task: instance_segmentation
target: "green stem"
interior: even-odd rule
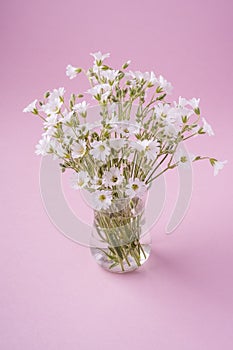
[[[148,178],[145,182],[147,185],[149,183],[151,178],[155,172],[159,167],[165,160],[168,156],[170,154],[167,153],[162,159],[159,163],[151,173]]]

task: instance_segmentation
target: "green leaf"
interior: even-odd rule
[[[188,130],[189,130],[189,126],[187,125],[186,124],[183,128],[183,132],[184,132]]]
[[[128,67],[130,63],[130,61],[126,62],[124,65],[123,63],[122,69],[124,69],[128,68]]]
[[[176,167],[178,165],[174,164],[172,165],[171,166],[170,164],[169,169],[172,169]]]
[[[214,166],[215,162],[217,162],[217,159],[213,158],[210,158],[209,160],[211,165]]]
[[[120,81],[125,75],[122,71],[120,71],[118,77]]]
[[[166,96],[166,94],[163,94],[159,96],[155,99],[158,100],[159,100],[159,101],[165,98]],[[156,91],[157,93],[157,90]]]
[[[33,109],[32,113],[36,115],[38,115],[38,110],[37,109]]]
[[[198,130],[198,134],[205,134],[205,132],[204,132],[202,127]]]
[[[157,87],[156,92],[158,93],[160,93],[164,90],[160,87]]]
[[[110,66],[104,65],[100,68],[103,70],[109,70],[111,68],[109,67]]]
[[[50,92],[48,91],[47,91],[44,96],[44,98],[48,98],[50,96]]]

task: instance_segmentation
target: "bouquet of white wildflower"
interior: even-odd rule
[[[82,69],[67,65],[66,74],[71,80],[84,71],[92,87],[87,91],[99,105],[99,119],[94,123],[88,123],[89,104],[83,98],[83,94],[72,94],[66,104],[64,96],[65,90],[61,88],[46,92],[43,99],[39,101],[35,100],[25,108],[23,112],[30,112],[42,119],[44,130],[41,139],[36,147],[36,154],[44,156],[49,154],[61,160],[61,168],[63,172],[68,168],[73,169],[72,185],[74,189],[85,189],[91,194],[92,204],[95,211],[95,228],[101,243],[107,243],[107,247],[98,247],[98,253],[102,253],[101,258],[102,264],[106,267],[116,271],[131,270],[140,265],[147,259],[148,253],[147,247],[140,243],[141,228],[143,215],[143,211],[147,190],[153,181],[165,172],[180,166],[184,166],[189,162],[207,159],[214,168],[215,176],[227,161],[220,162],[213,157],[184,155],[179,149],[179,144],[191,138],[203,134],[214,135],[212,128],[200,114],[199,99],[193,98],[189,100],[180,97],[178,101],[166,102],[167,95],[171,94],[172,86],[163,76],[155,76],[154,72],[134,72],[128,69],[130,61],[126,62],[121,68],[116,70],[105,64],[104,61],[110,54],[93,53],[94,61],[93,66],[86,71]]]

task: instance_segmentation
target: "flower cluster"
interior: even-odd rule
[[[172,90],[172,85],[162,75],[158,76],[153,72],[143,72],[127,70],[131,61],[126,62],[120,69],[114,69],[103,62],[111,55],[98,52],[92,54],[94,61],[92,67],[87,70],[68,65],[66,69],[66,74],[71,80],[84,71],[90,83],[90,88],[86,91],[98,104],[99,119],[93,124],[88,123],[89,104],[84,100],[82,94],[72,94],[65,103],[65,89],[61,88],[46,92],[42,100],[35,100],[25,108],[23,112],[30,112],[42,119],[44,128],[42,138],[36,147],[36,154],[44,156],[49,154],[61,160],[61,168],[63,172],[68,168],[73,169],[72,186],[75,189],[83,188],[92,193],[94,206],[98,210],[105,210],[110,207],[114,199],[130,197],[130,199],[141,198],[150,184],[159,176],[165,172],[178,166],[185,166],[190,163],[207,158],[214,169],[215,176],[227,161],[222,162],[210,157],[196,156],[182,154],[179,149],[179,145],[190,138],[206,134],[210,136],[214,135],[212,128],[201,115],[199,103],[200,99],[179,97],[178,101],[170,102],[165,100]]]

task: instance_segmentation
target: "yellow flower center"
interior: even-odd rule
[[[80,186],[80,187],[84,185],[84,180],[79,180],[78,182],[78,186]]]
[[[100,145],[99,148],[99,149],[102,153],[105,149],[105,146],[104,145]]]
[[[181,162],[184,163],[187,161],[187,157],[186,156],[182,156],[180,159]]]
[[[85,150],[83,146],[80,146],[79,152],[78,152],[81,156],[85,151]]]
[[[117,182],[118,178],[115,176],[112,177],[112,182],[115,183]]]

